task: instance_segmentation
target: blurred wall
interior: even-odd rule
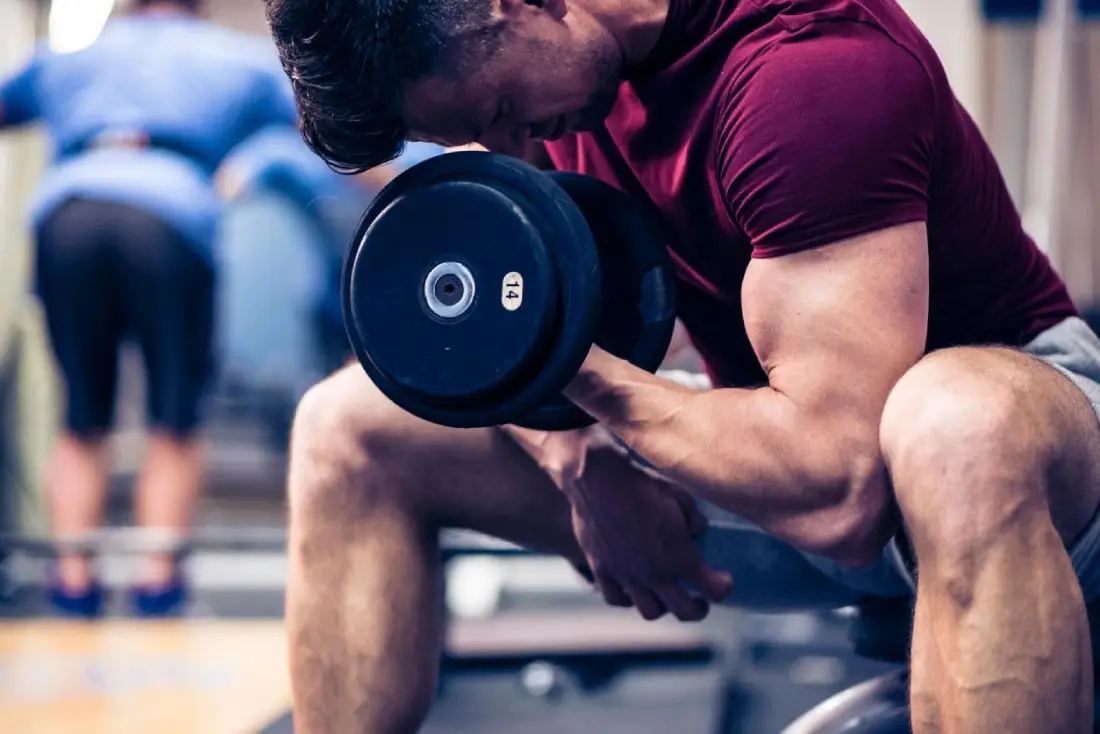
[[[39,491],[44,483],[47,456],[58,426],[59,388],[39,308],[27,295],[32,264],[31,249],[24,218],[26,204],[45,162],[45,147],[40,134],[32,131],[0,136],[0,371],[0,531],[28,533],[41,532],[44,518]],[[44,23],[39,4],[28,0],[0,0],[0,75],[25,62]]]
[[[209,0],[211,18],[219,23],[244,32],[266,35],[267,31],[262,2],[258,0]]]
[[[897,0],[920,28],[938,53],[960,100],[975,117],[982,119],[982,54],[981,35],[982,25],[977,0]]]
[[[261,0],[207,0],[208,14],[211,19],[220,24],[244,32],[258,34],[266,34],[266,26],[263,7]],[[116,15],[125,12],[130,4],[129,0],[114,0],[114,11]],[[43,4],[47,4],[50,0],[40,0]]]
[[[40,133],[32,130],[0,136],[0,331],[0,345],[4,344],[16,312],[22,305],[30,267],[30,250],[24,215],[28,200],[38,179],[45,160],[45,145]],[[32,51],[40,21],[38,4],[29,0],[0,0],[0,73],[6,73],[25,61]]]

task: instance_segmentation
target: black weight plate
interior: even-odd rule
[[[675,271],[664,240],[662,226],[648,209],[623,192],[591,176],[564,172],[549,174],[571,197],[585,216],[599,252],[602,276],[600,325],[594,341],[605,350],[651,372],[656,371],[666,355],[675,325]],[[522,426],[544,430],[566,430],[592,424],[594,419],[560,395],[516,423]]]
[[[556,273],[538,227],[514,202],[506,190],[471,181],[443,181],[414,189],[393,201],[367,228],[352,267],[357,331],[374,367],[389,380],[424,402],[457,409],[471,409],[524,389],[546,355],[546,331],[557,319]],[[442,280],[432,274],[446,272]]]
[[[468,151],[436,156],[405,171],[380,193],[363,217],[347,252],[342,277],[342,304],[350,342],[362,366],[381,391],[401,407],[418,416],[441,425],[467,427],[498,425],[530,412],[560,391],[577,371],[595,334],[599,304],[599,264],[587,225],[571,199],[545,175],[521,161],[489,153]],[[395,380],[379,368],[366,345],[378,318],[389,318],[396,328],[404,324],[377,299],[366,295],[374,280],[364,262],[357,267],[361,249],[372,250],[373,243],[368,235],[372,226],[391,205],[416,191],[455,184],[481,184],[502,194],[514,205],[515,215],[531,221],[553,264],[552,283],[556,283],[557,308],[545,326],[545,342],[537,365],[521,365],[522,359],[514,360],[514,374],[524,373],[526,380],[497,380],[464,376],[465,383],[489,388],[475,400],[464,400],[456,386],[439,400],[440,389],[431,387],[433,360],[426,360],[415,379]],[[475,237],[483,248],[488,232],[477,230],[477,217],[468,217],[470,224],[438,230],[448,243],[458,244],[450,231],[461,231],[465,244],[450,251],[479,251],[470,238]],[[486,344],[494,335],[485,332],[472,337],[470,344]],[[422,212],[425,220],[442,215],[433,192],[434,210]],[[429,400],[408,385],[427,386],[434,399]],[[505,368],[482,358],[480,364],[497,372]],[[448,215],[460,218],[462,213],[447,205]],[[433,363],[443,373],[448,363]],[[373,307],[380,310],[377,317],[368,313]]]

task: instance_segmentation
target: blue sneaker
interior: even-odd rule
[[[47,591],[47,598],[55,614],[62,617],[77,619],[94,619],[100,617],[103,610],[105,595],[103,587],[97,583],[93,583],[86,591],[74,593],[64,589],[58,581],[52,581]]]
[[[166,618],[182,616],[189,598],[188,587],[181,574],[178,571],[168,585],[159,587],[139,586],[131,590],[131,603],[134,615],[143,618]]]

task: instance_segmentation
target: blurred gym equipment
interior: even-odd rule
[[[99,530],[80,537],[62,538],[38,535],[0,534],[0,551],[15,552],[37,557],[51,557],[58,547],[95,554],[112,555],[138,555],[160,551],[180,550],[232,552],[275,552],[285,550],[288,534],[284,528],[238,527],[200,527],[186,535],[134,527],[113,527]],[[524,550],[503,542],[463,531],[445,531],[441,539],[444,557],[465,554],[504,556],[526,554]]]
[[[782,734],[906,734],[910,733],[908,698],[908,667],[902,668],[852,687],[824,701],[783,730]],[[911,634],[912,610],[908,599],[872,600],[861,606],[851,633],[854,653],[864,657],[906,665],[908,641]],[[1100,618],[1100,605],[1094,602],[1089,609],[1089,626],[1095,630]],[[1093,635],[1094,667],[1100,652]],[[1095,694],[1094,710],[1100,711],[1100,694]],[[1094,723],[1093,732],[1100,732],[1100,717]]]

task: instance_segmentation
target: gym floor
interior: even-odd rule
[[[280,552],[238,553],[199,552],[187,560],[195,594],[186,619],[162,622],[129,620],[125,595],[132,562],[123,558],[102,559],[100,573],[113,594],[106,620],[94,624],[60,621],[48,616],[41,588],[45,563],[17,556],[3,564],[8,588],[0,590],[0,719],[3,730],[28,734],[124,734],[157,731],[167,734],[293,734],[282,617],[287,558]],[[721,653],[716,663],[692,668],[628,670],[596,693],[565,684],[553,696],[537,697],[525,690],[516,671],[456,671],[446,676],[426,732],[461,734],[576,734],[594,732],[705,734],[768,734],[778,731],[805,710],[843,688],[887,670],[888,666],[857,658],[849,652],[843,614],[760,616],[719,608],[701,627],[692,627],[714,641]],[[538,643],[600,639],[611,629],[615,636],[681,634],[686,625],[650,626],[628,611],[605,609],[565,563],[554,558],[468,558],[456,560],[450,568],[450,608],[467,615],[453,622],[449,636],[453,646]],[[206,528],[283,527],[282,458],[267,448],[261,430],[220,425],[211,437],[209,484],[198,522]],[[140,435],[123,431],[116,439],[121,474],[108,512],[111,525],[128,523],[128,478],[140,453]],[[501,590],[496,604],[488,604],[493,587]]]
[[[28,584],[0,607],[0,716],[5,730],[27,734],[123,734],[152,731],[174,734],[293,734],[282,624],[282,587],[287,559],[278,554],[198,554],[189,562],[197,591],[186,620],[147,623],[126,618],[124,577],[127,569],[122,561],[105,564],[107,580],[118,583],[109,619],[94,625],[59,621],[47,617],[40,589]],[[728,654],[725,660],[701,669],[627,671],[604,690],[591,694],[567,687],[557,697],[537,698],[525,691],[516,672],[465,672],[447,677],[426,732],[464,734],[619,732],[699,734],[765,734],[778,731],[801,712],[840,689],[885,670],[886,666],[855,658],[847,650],[843,617],[799,615],[756,617],[719,609],[706,624],[706,630]],[[554,561],[501,560],[514,591],[505,590],[499,610],[489,618],[456,620],[456,627],[488,639],[503,626],[533,617],[555,620],[561,630],[573,630],[604,610],[588,593],[564,590],[573,572]],[[26,579],[34,570],[19,561],[15,576]]]

